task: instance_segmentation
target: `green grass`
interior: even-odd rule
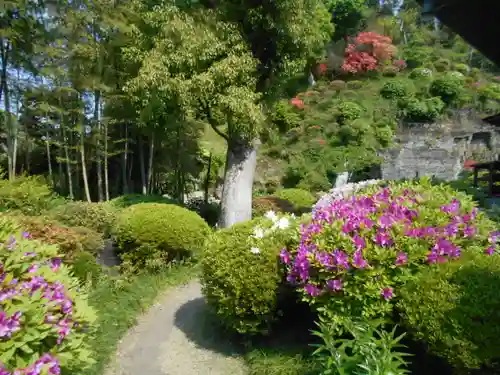
[[[257,349],[250,352],[245,356],[246,363],[248,364],[249,370],[248,375],[313,375],[318,374],[317,368],[315,364],[312,360],[301,354],[296,354],[277,351]]]
[[[95,286],[89,297],[91,305],[98,310],[97,330],[95,335],[92,339],[92,347],[95,351],[94,358],[96,362],[90,369],[83,371],[72,371],[72,375],[101,375],[112,356],[115,352],[119,341],[130,328],[135,325],[137,317],[150,307],[155,301],[158,295],[170,287],[180,285],[189,281],[197,274],[197,267],[193,265],[176,267],[155,275],[148,274],[140,275],[130,280],[113,279],[106,277]]]

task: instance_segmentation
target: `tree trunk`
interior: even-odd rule
[[[222,228],[230,227],[236,223],[250,220],[252,215],[252,193],[253,183],[257,159],[256,158],[258,148],[260,144],[260,140],[256,139],[252,143],[230,141],[228,147],[223,189],[221,203],[221,214],[219,220],[218,226]]]
[[[91,198],[89,189],[87,171],[86,163],[85,150],[85,126],[83,122],[83,120],[81,125],[80,144],[80,154],[81,160],[82,176],[83,180],[85,197],[87,201],[87,202],[91,202]]]
[[[105,197],[106,201],[110,201],[109,180],[108,158],[108,125],[105,121],[103,125],[104,131],[104,156],[103,154],[104,162],[104,175],[105,193]]]
[[[104,200],[103,184],[102,173],[102,158],[100,137],[102,136],[102,129],[100,115],[100,107],[101,95],[100,91],[96,90],[94,94],[94,119],[97,129],[98,135],[96,138],[96,161],[97,165],[96,167],[97,179],[97,183],[98,201],[101,202]]]
[[[154,150],[155,140],[154,133],[152,133],[150,143],[149,153],[148,172],[147,176],[148,192],[150,194],[152,194],[153,188],[153,180],[152,182],[153,176],[153,168],[154,154]]]
[[[142,194],[145,195],[147,194],[147,183],[146,179],[145,162],[144,147],[144,143],[141,135],[138,138],[139,153],[140,169],[141,176],[142,190]]]
[[[63,137],[64,152],[66,161],[66,167],[68,186],[68,194],[70,199],[73,200],[74,198],[73,180],[70,155],[68,144],[69,140],[66,136],[66,133],[64,125],[61,122],[61,126]]]
[[[49,133],[50,132],[46,131],[46,141],[45,139],[46,147],[47,159],[49,175],[51,181],[53,185],[55,185],[54,176],[53,178],[52,162],[49,137]]]
[[[124,125],[124,136],[125,142],[124,147],[124,151],[122,154],[122,166],[121,170],[122,172],[123,194],[128,194],[129,190],[128,183],[128,177],[127,173],[128,165],[128,127],[126,123]]]

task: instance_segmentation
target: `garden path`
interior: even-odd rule
[[[195,280],[188,284],[172,289],[165,293],[151,309],[139,319],[136,327],[132,328],[120,342],[116,355],[104,375],[245,375],[247,371],[241,359],[229,340],[221,339],[207,311],[205,300],[202,296],[200,284]]]

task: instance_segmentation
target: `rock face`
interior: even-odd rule
[[[449,181],[457,179],[463,169],[464,161],[468,159],[477,160],[478,155],[487,160],[495,160],[500,148],[500,130],[479,120],[473,120],[466,118],[443,124],[408,124],[401,127],[396,139],[396,147],[382,154],[385,161],[381,167],[381,175],[375,177],[380,177],[385,180],[395,180],[427,176],[432,176]]]

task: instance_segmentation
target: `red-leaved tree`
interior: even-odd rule
[[[361,32],[356,37],[352,38],[346,49],[345,53],[344,62],[342,68],[345,72],[356,73],[365,72],[374,70],[384,62],[392,59],[396,52],[396,47],[392,44],[392,40],[390,37],[378,34],[374,32]]]

